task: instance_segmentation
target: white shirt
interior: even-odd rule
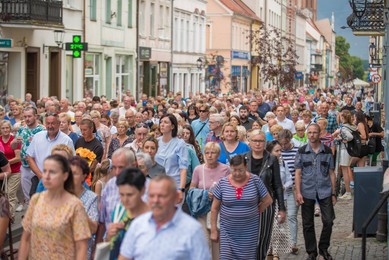
[[[295,127],[293,121],[287,118],[286,118],[282,121],[280,121],[277,117],[276,119],[278,123],[278,125],[282,126],[284,128],[282,129],[287,129],[291,131],[293,135],[294,134],[296,133]]]

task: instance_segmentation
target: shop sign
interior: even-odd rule
[[[250,60],[250,53],[248,52],[232,51],[231,53],[232,59],[241,59]]]
[[[8,39],[2,38],[4,39],[0,39],[0,48],[11,48],[12,46],[12,39]]]
[[[151,48],[147,47],[139,47],[139,50],[140,54],[139,52],[140,59],[145,60],[150,60],[151,58],[152,52]]]

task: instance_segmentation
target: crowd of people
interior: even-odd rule
[[[46,97],[34,102],[28,93],[23,101],[8,95],[6,106],[0,108],[0,180],[2,184],[0,200],[0,252],[8,222],[13,221],[16,211],[26,210],[22,223],[24,230],[19,251],[19,259],[105,259],[147,259],[280,259],[280,254],[299,254],[298,240],[304,239],[308,259],[316,259],[319,253],[324,259],[332,259],[329,251],[332,228],[335,217],[334,206],[338,199],[351,200],[354,187],[352,165],[362,166],[379,161],[383,150],[382,139],[384,135],[382,124],[370,116],[373,100],[371,91],[340,88],[316,89],[301,89],[295,91],[281,90],[269,90],[230,94],[197,93],[185,98],[179,93],[153,97],[142,94],[138,103],[130,91],[120,100],[107,100],[105,96],[89,98],[71,104],[69,100]],[[347,146],[355,137],[357,131],[362,143],[361,154],[351,156]],[[323,228],[319,243],[316,242],[314,216],[321,216]],[[337,169],[344,182],[345,192],[338,195],[336,183]],[[303,238],[298,237],[297,215],[301,207]]]

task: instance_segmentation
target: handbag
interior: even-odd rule
[[[206,218],[206,225],[207,229],[211,230],[211,211],[207,213]],[[203,185],[203,189],[206,190],[205,187],[205,180],[204,167],[205,167],[203,163],[202,168]],[[218,213],[217,218],[217,229],[220,230],[220,213]]]
[[[110,258],[111,244],[110,242],[101,242],[96,245],[95,255],[94,260],[105,260]],[[113,219],[113,223],[118,223],[122,217],[125,211],[124,205],[120,211],[119,212],[120,203],[117,204],[119,205],[116,205],[114,213],[115,213]]]

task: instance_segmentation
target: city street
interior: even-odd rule
[[[352,232],[352,217],[353,205],[352,201],[338,201],[335,207],[336,218],[334,224],[330,250],[331,255],[337,260],[350,260],[361,259],[361,238],[354,238],[354,234]],[[387,242],[379,242],[373,237],[367,237],[367,260],[374,260],[387,259]],[[301,212],[299,212],[299,232],[298,237],[300,252],[298,255],[281,255],[281,259],[294,260],[301,260],[306,259],[307,256],[305,252],[301,223]],[[18,247],[21,233],[21,219],[22,213],[25,214],[25,211],[21,213],[17,213],[17,222],[13,225],[14,229],[14,235],[17,241],[15,241],[15,246]],[[315,218],[317,237],[319,237],[321,229],[321,223],[320,218]]]
[[[352,231],[353,201],[345,201],[339,200],[335,207],[336,218],[334,222],[331,244],[329,252],[336,260],[350,260],[361,259],[361,245],[362,238],[354,238],[354,235]],[[383,259],[387,259],[387,242],[378,242],[375,237],[367,237],[367,248],[366,259],[370,260],[374,259],[378,260]],[[299,211],[299,230],[298,237],[300,252],[297,256],[291,254],[289,255],[281,256],[281,259],[298,260],[306,259],[307,255],[305,251],[304,243],[301,225],[301,211]],[[315,217],[316,231],[316,235],[318,239],[319,237],[322,225],[319,217]]]

